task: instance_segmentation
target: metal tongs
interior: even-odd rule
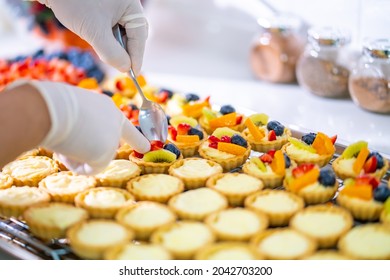
[[[147,139],[151,141],[154,140],[158,140],[165,143],[168,133],[168,125],[167,118],[164,111],[160,105],[147,99],[144,94],[137,80],[132,68],[131,67],[128,73],[130,77],[134,83],[142,99],[142,103],[139,112],[139,122],[142,132]],[[114,36],[123,48],[127,51],[126,45],[126,41],[127,43],[125,29],[117,24],[112,28]]]

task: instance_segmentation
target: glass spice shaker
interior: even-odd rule
[[[295,70],[298,59],[304,49],[305,43],[305,38],[300,32],[304,22],[300,18],[290,15],[282,14],[269,19],[257,19],[262,31],[255,39],[251,48],[250,61],[252,70],[257,78],[270,82],[277,83],[291,83],[296,81],[296,77]]]
[[[346,62],[344,54],[346,54],[344,47],[351,41],[347,31],[331,27],[315,27],[308,30],[308,44],[304,52],[300,58],[297,65],[297,78],[300,86],[317,96],[332,98],[341,98],[349,96],[348,87],[348,81],[350,72]]]
[[[349,88],[352,99],[356,104],[362,108],[372,112],[388,114],[390,113],[390,39],[377,39],[366,44],[363,48],[363,54],[358,64],[351,74],[349,81]]]

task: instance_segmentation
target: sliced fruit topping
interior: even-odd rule
[[[231,138],[231,143],[241,146],[245,148],[249,147],[248,146],[247,142],[242,136],[238,134],[234,134]]]
[[[270,150],[266,153],[269,154],[273,159],[276,151],[277,150],[271,149],[273,150]]]
[[[277,150],[274,155],[273,161],[272,161],[270,166],[274,173],[279,174],[277,175],[284,176],[285,174],[285,162],[284,158],[283,153],[281,150]]]
[[[237,111],[235,109],[233,106],[229,105],[225,105],[220,108],[220,113],[223,115],[229,114]]]
[[[316,182],[317,182],[320,172],[318,167],[314,167],[309,171],[305,173],[301,176],[291,181],[289,186],[290,188],[293,192],[297,192],[303,188]]]
[[[330,138],[333,144],[334,145],[337,139],[337,135],[335,135]]]
[[[178,142],[185,143],[192,143],[199,142],[200,140],[198,135],[177,135],[176,141]]]
[[[359,174],[363,167],[370,152],[369,151],[367,147],[362,147],[356,159],[356,160],[353,164],[353,171],[356,173],[354,174]]]
[[[168,132],[173,141],[176,141],[177,136],[178,132],[177,131],[173,126],[169,126],[168,128]]]
[[[251,118],[247,118],[245,122],[245,124],[247,127],[250,133],[253,137],[255,141],[259,142],[263,139],[265,135],[264,131],[259,129],[259,127],[255,124]]]
[[[217,149],[218,147],[218,142],[210,142],[209,145],[210,149],[211,148]]]
[[[233,144],[232,143],[218,142],[217,150],[221,151],[239,156],[245,154],[245,153],[247,150],[247,149],[239,145]]]
[[[201,141],[204,137],[204,135],[202,131],[196,128],[192,127],[188,132],[188,135],[197,135]]]
[[[210,135],[208,139],[209,143],[214,143],[222,141],[220,140],[222,139],[220,139],[217,137],[213,135]]]
[[[177,127],[178,136],[179,135],[185,135],[189,133],[187,132],[191,129],[191,125],[190,125],[186,123],[180,123]]]
[[[385,202],[390,196],[390,188],[384,183],[382,183],[374,190],[373,195],[375,200],[379,202]]]
[[[236,125],[237,125],[241,124],[243,119],[243,115],[237,115],[236,118]]]
[[[134,150],[133,153],[136,158],[142,159],[144,156],[144,154],[140,153],[138,153],[138,152]]]
[[[380,182],[376,177],[368,175],[361,175],[354,180],[354,184],[358,186],[363,185],[370,185],[372,188],[373,189],[377,188]]]
[[[145,162],[164,163],[170,163],[176,160],[176,154],[175,154],[168,150],[164,149],[160,149],[160,150],[151,151],[145,154],[144,155],[143,159]]]
[[[267,169],[265,165],[262,160],[261,160],[257,157],[252,157],[250,161],[258,167],[262,172],[266,172]]]
[[[152,140],[151,142],[150,140],[151,150],[152,151],[162,149],[164,145],[164,143],[158,140]]]
[[[375,156],[371,156],[364,164],[363,169],[364,169],[364,173],[368,174],[369,173],[374,173],[376,171],[377,167],[377,158]]]
[[[313,145],[312,144],[314,141],[317,135],[318,134],[314,133],[311,132],[302,136],[302,141],[309,145]]]
[[[328,136],[323,133],[319,132],[318,132],[312,144],[312,147],[316,150],[318,154],[322,155],[326,155],[333,154],[335,150],[335,149],[331,140]]]
[[[349,185],[340,191],[340,195],[341,194],[352,197],[359,198],[363,200],[367,200],[368,201],[372,199],[372,190],[371,186],[367,185],[363,185],[359,186],[358,187]]]
[[[177,146],[171,143],[168,143],[164,145],[163,149],[171,152],[175,154],[177,159],[178,158],[179,158],[181,154],[180,150],[176,147]]]
[[[211,134],[214,135],[216,137],[221,138],[223,136],[228,136],[232,137],[233,135],[238,133],[238,132],[232,129],[225,127],[220,127],[222,128],[218,128]]]
[[[215,129],[221,127],[232,126],[236,125],[236,117],[237,115],[234,111],[233,113],[227,114],[217,118],[213,119],[209,121],[209,124],[212,129]]]
[[[183,114],[187,116],[196,118],[200,117],[202,113],[202,109],[205,107],[210,107],[209,98],[208,96],[204,101],[200,102],[195,102],[194,104],[188,103],[190,104],[185,104],[182,106]]]
[[[368,148],[368,143],[365,141],[358,141],[348,146],[343,152],[341,156],[346,159],[348,159],[354,157],[354,156],[359,154],[360,150],[364,147]]]
[[[273,141],[277,140],[277,138],[276,134],[274,130],[270,130],[268,134],[268,141]]]
[[[197,94],[191,93],[189,93],[185,95],[186,101],[189,102],[194,101],[198,101],[200,98]]]
[[[211,109],[207,107],[203,107],[202,109],[202,113],[205,118],[209,121],[218,117],[219,115]]]
[[[183,123],[188,124],[192,127],[196,127],[198,124],[197,120],[191,117],[183,116],[172,116],[170,120],[170,124],[176,128],[177,128],[179,124]]]
[[[231,143],[231,137],[229,136],[225,136],[227,135],[221,137],[220,142]]]
[[[164,94],[165,96],[165,93],[168,97],[168,99],[171,99],[172,98],[174,93],[173,92],[172,90],[161,88],[160,90],[159,88],[158,95]]]
[[[320,170],[320,174],[318,180],[320,184],[326,187],[332,187],[335,185],[336,181],[336,177],[334,172],[332,168],[328,166],[326,166]]]
[[[303,142],[298,139],[291,137],[290,138],[289,136],[288,141],[292,144],[297,148],[305,150],[311,153],[316,153],[316,151],[313,147],[309,145],[304,142]]]
[[[371,152],[369,157],[371,157],[375,156],[377,160],[377,165],[376,169],[381,169],[384,165],[384,160],[382,155],[377,152],[373,151],[375,152]]]
[[[315,167],[315,165],[311,163],[306,163],[308,164],[301,164],[293,169],[292,172],[293,177],[296,178],[300,177]]]
[[[257,126],[262,126],[267,124],[269,119],[268,115],[267,115],[263,113],[259,113],[261,114],[256,114],[252,115],[249,117],[253,123]]]
[[[264,154],[259,157],[261,161],[265,163],[270,163],[268,164],[272,163],[273,159],[273,156],[267,153]]]
[[[290,168],[291,164],[291,160],[288,156],[288,155],[284,153],[283,155],[284,155],[285,162],[285,166],[286,170],[288,168]]]
[[[276,136],[281,136],[284,132],[285,127],[280,122],[276,121],[270,121],[269,123],[268,121],[267,128],[269,130],[274,130],[276,134]]]

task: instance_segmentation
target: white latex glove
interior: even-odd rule
[[[150,143],[132,124],[106,95],[93,92],[80,88],[59,83],[35,81],[25,81],[38,89],[46,102],[51,120],[51,128],[48,134],[40,145],[59,154],[60,160],[70,170],[80,174],[93,175],[103,170],[114,157],[121,138],[137,151],[141,153],[144,153],[150,150]]]
[[[139,74],[142,64],[145,44],[148,34],[148,24],[146,19],[143,14],[143,9],[139,0],[37,0],[52,9],[56,17],[62,24],[88,42],[94,49],[102,61],[111,65],[122,72],[127,72],[132,67],[135,73]],[[117,43],[113,35],[112,28],[117,23],[125,27],[128,40],[127,45],[128,53]]]

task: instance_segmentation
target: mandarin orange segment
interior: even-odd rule
[[[289,187],[293,192],[297,192],[303,188],[311,184],[315,183],[318,179],[320,172],[319,168],[315,167],[303,175],[291,181],[291,183]]]
[[[115,93],[112,97],[112,99],[115,104],[118,108],[123,104],[123,99],[121,94],[119,93]]]
[[[239,155],[244,155],[247,149],[241,146],[235,144],[223,142],[218,142],[217,150],[221,151],[239,156]]]
[[[176,142],[187,143],[192,143],[200,141],[199,136],[197,135],[177,135],[176,140]]]
[[[140,87],[144,87],[147,83],[145,77],[143,75],[139,75],[136,79],[137,79],[137,81],[140,86]]]
[[[363,167],[366,161],[366,160],[370,153],[367,147],[363,147],[360,151],[356,159],[356,160],[353,165],[353,171],[356,173],[354,174],[359,174]]]
[[[208,99],[205,100],[205,101],[197,103],[183,105],[182,109],[185,116],[196,118],[200,117],[202,114],[202,109],[205,107],[210,107],[210,104]]]
[[[275,173],[282,176],[285,175],[285,161],[283,153],[281,150],[277,150],[274,155],[274,157],[272,161],[270,166],[274,173]]]
[[[86,78],[82,80],[78,83],[79,88],[80,87],[86,89],[95,89],[99,88],[99,85],[96,79],[94,78]]]
[[[369,185],[361,185],[357,186],[348,186],[341,190],[340,193],[341,194],[351,197],[360,198],[360,199],[369,201],[372,200],[372,187]]]
[[[318,154],[323,155],[328,154],[332,154],[335,152],[335,148],[331,139],[325,134],[321,132],[318,132],[316,137],[312,145],[316,150]]]
[[[236,125],[236,119],[237,113],[235,112],[233,112],[211,120],[209,122],[210,127],[213,129],[220,127],[227,127]]]
[[[314,140],[312,144],[312,146],[316,151],[318,154],[323,155],[327,153],[324,141],[322,137],[317,134],[317,135]]]
[[[251,134],[254,138],[254,140],[259,142],[263,139],[265,135],[264,131],[260,130],[253,122],[250,118],[247,118],[245,122],[245,124],[249,130]]]

